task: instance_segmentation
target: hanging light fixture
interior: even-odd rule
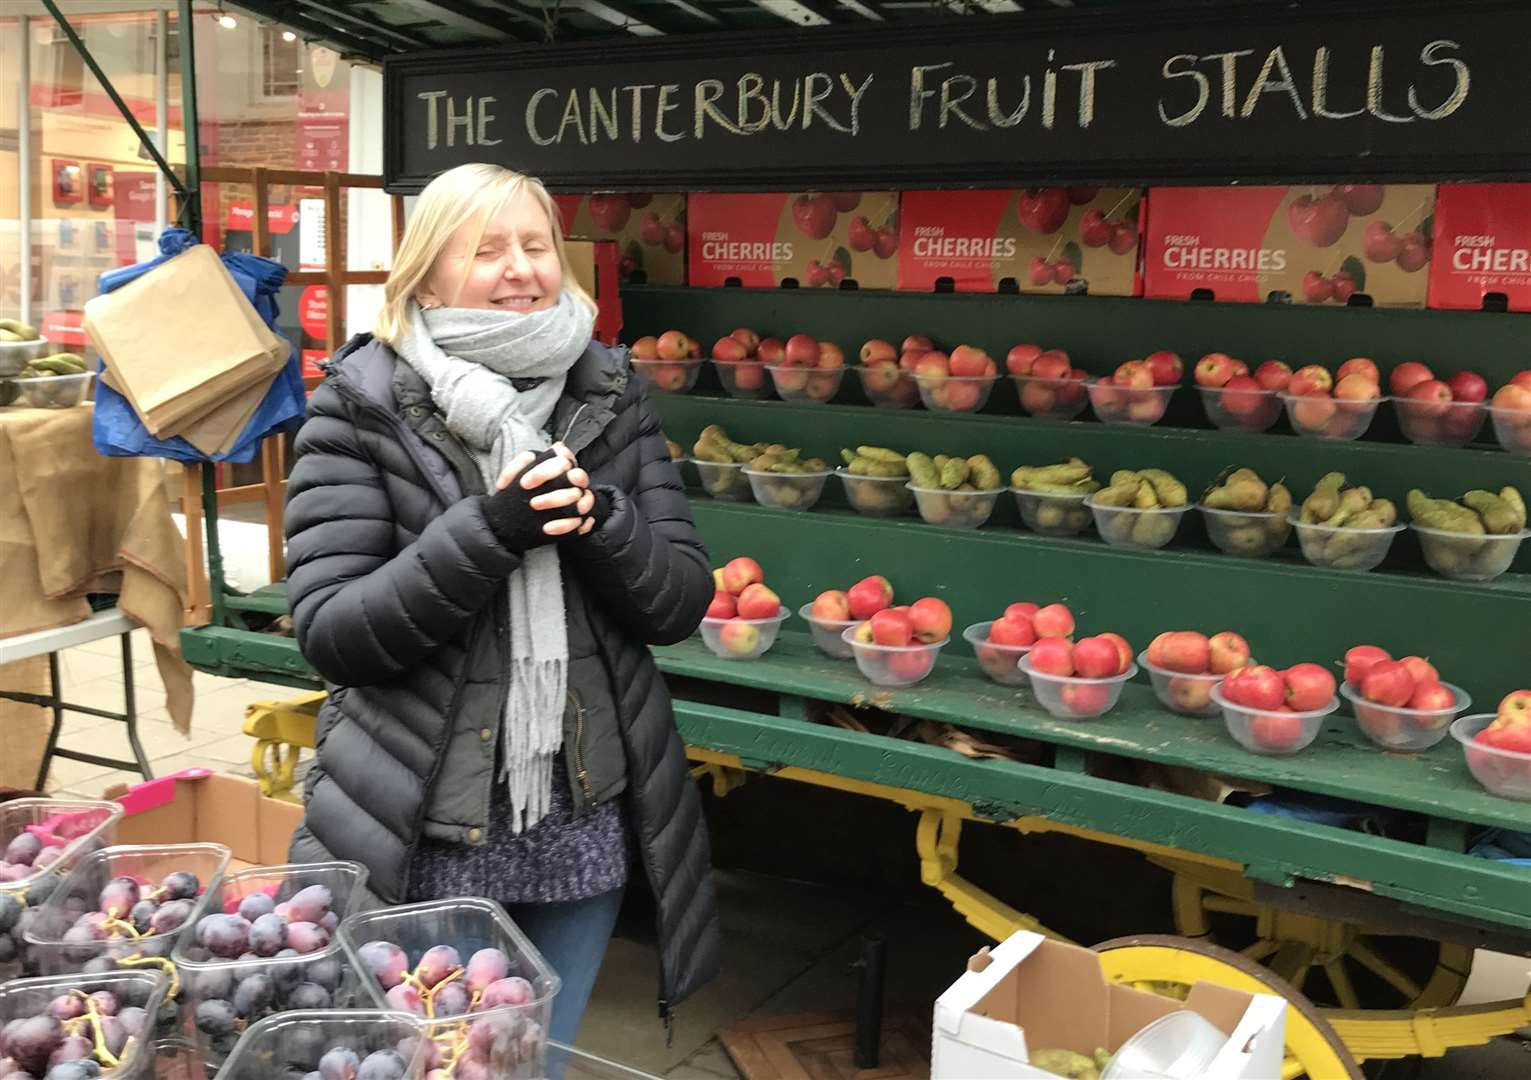
[[[235,16],[224,11],[221,1],[217,7],[215,15],[215,20],[222,29],[229,30],[236,29],[238,24]]]
[[[296,41],[297,36],[292,30],[283,30],[281,36],[283,41],[289,43]]]

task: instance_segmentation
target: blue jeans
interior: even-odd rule
[[[507,913],[528,937],[562,981],[561,989],[554,999],[549,1034],[552,1041],[572,1045],[599,971],[619,912],[624,890],[617,890],[587,899],[560,903],[505,904]]]

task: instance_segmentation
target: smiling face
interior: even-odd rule
[[[480,236],[477,220],[462,224],[442,249],[416,298],[424,305],[529,312],[555,307],[562,287],[562,267],[547,214],[530,193],[522,189],[485,225]]]

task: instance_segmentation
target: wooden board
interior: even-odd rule
[[[724,1027],[719,1034],[723,1046],[746,1080],[849,1080],[922,1080],[930,1076],[931,1016],[910,1011],[885,1014],[883,1024],[879,1067],[864,1071],[854,1064],[855,1024],[851,1013],[798,1014],[748,1019]]]

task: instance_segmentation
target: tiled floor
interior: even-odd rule
[[[724,974],[678,1010],[672,1044],[656,1019],[657,959],[649,918],[625,913],[596,987],[577,1043],[591,1052],[673,1080],[734,1080],[738,1075],[715,1035],[723,1025],[748,1016],[852,1009],[857,987],[850,968],[864,931],[877,929],[889,940],[887,1005],[927,1009],[983,939],[939,900],[914,905],[874,895],[724,871],[716,877],[723,922]],[[157,775],[196,765],[248,773],[251,741],[240,732],[247,703],[293,696],[291,688],[197,674],[195,713],[189,737],[177,733],[169,722],[148,642],[139,631],[134,641],[141,738]],[[1525,1042],[1503,1038],[1483,1047],[1456,1052],[1399,1074],[1417,1080],[1496,1080],[1531,1075],[1531,1055]],[[122,707],[122,674],[117,640],[90,642],[61,655],[68,699],[115,710]],[[136,782],[136,775],[60,759],[54,763],[47,790],[93,797],[118,782]],[[121,723],[73,715],[67,719],[61,744],[113,755],[129,753]]]

